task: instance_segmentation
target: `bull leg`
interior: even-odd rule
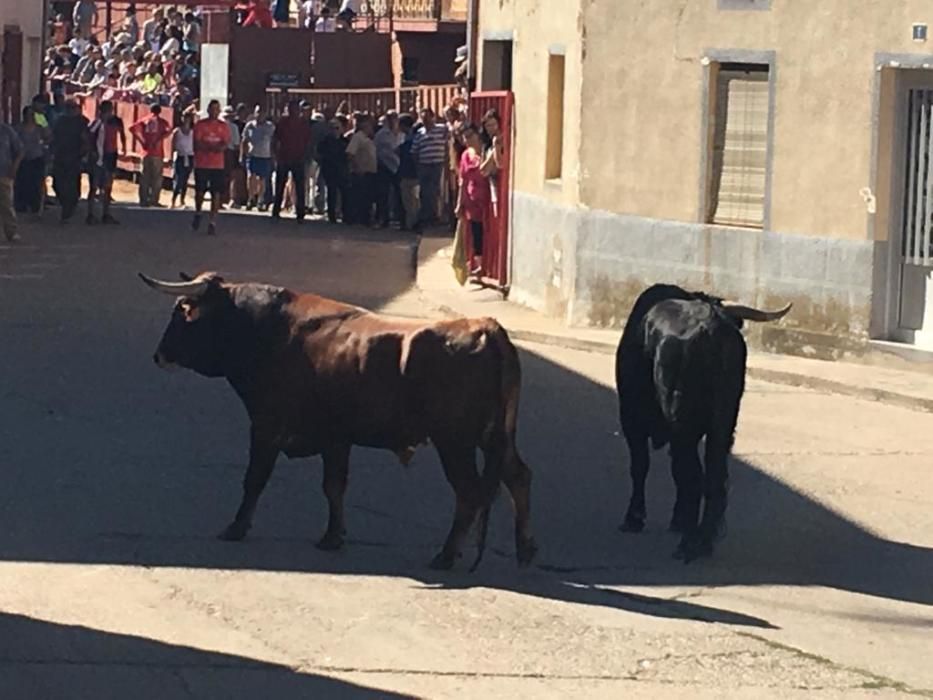
[[[650,458],[648,436],[637,431],[626,431],[625,436],[629,448],[632,491],[624,522],[619,529],[624,532],[637,533],[643,531],[647,515],[645,495],[645,484],[650,465]]]
[[[506,459],[503,481],[508,489],[512,499],[515,512],[515,528],[516,558],[520,566],[527,566],[534,558],[538,550],[537,545],[531,533],[530,516],[530,488],[532,476],[531,471],[519,456],[516,450],[512,448],[511,453]]]
[[[672,438],[671,448],[672,470],[677,491],[677,516],[683,528],[683,536],[680,544],[674,554],[675,558],[683,558],[686,563],[696,557],[696,545],[698,537],[698,523],[703,484],[703,469],[697,453],[698,438],[694,436],[681,436]]]
[[[707,436],[705,455],[704,511],[699,530],[699,555],[711,555],[713,547],[713,543],[722,531],[727,503],[728,479],[728,460],[733,440],[731,435],[727,436]]]
[[[443,549],[431,562],[431,568],[439,570],[447,570],[453,567],[456,560],[460,555],[463,541],[474,522],[481,503],[480,484],[477,472],[474,447],[446,447],[438,449],[447,478],[455,493],[456,501],[453,523]]]
[[[341,548],[344,542],[345,529],[344,512],[344,496],[347,484],[350,449],[350,445],[339,445],[325,450],[323,454],[324,471],[323,476],[323,490],[327,498],[329,506],[329,516],[327,530],[317,545],[320,550],[333,551]]]
[[[243,496],[238,510],[233,521],[220,535],[220,539],[228,541],[239,541],[243,539],[251,528],[253,517],[259,498],[265,487],[273,470],[279,451],[271,442],[264,440],[252,430],[251,437],[249,459],[249,465],[243,483]]]

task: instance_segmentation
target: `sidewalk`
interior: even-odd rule
[[[490,316],[500,321],[514,339],[559,346],[586,351],[613,354],[621,334],[620,330],[600,330],[570,327],[527,308],[504,300],[499,292],[468,285],[462,288],[456,284],[450,264],[450,238],[423,238],[418,253],[417,286],[424,303],[447,315]],[[912,409],[933,412],[933,375],[854,363],[821,361],[794,356],[755,352],[750,352],[748,360],[748,376],[754,379],[798,386],[892,404]]]

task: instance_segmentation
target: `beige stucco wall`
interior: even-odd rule
[[[18,27],[23,35],[23,75],[21,96],[22,104],[26,104],[37,91],[42,59],[41,52],[42,20],[42,3],[38,0],[0,0],[0,52],[3,44],[2,31],[5,27]],[[0,77],[5,69],[0,65]]]
[[[773,0],[771,11],[720,11],[715,0],[651,0],[639,3],[610,0],[587,0],[584,4],[585,52],[583,83],[581,203],[614,212],[696,223],[700,190],[703,58],[708,49],[738,49],[776,52],[776,87],[771,229],[776,231],[865,240],[869,231],[866,207],[858,192],[871,183],[873,57],[876,52],[933,54],[933,6],[927,0],[820,0],[816,3],[797,0]],[[911,41],[912,22],[931,23],[931,37],[925,45]]]
[[[579,162],[582,62],[581,0],[484,0],[480,5],[479,44],[477,74],[483,76],[483,40],[490,37],[500,38],[511,31],[513,40],[513,90],[515,94],[516,132],[513,184],[518,191],[541,195],[559,204],[576,205],[579,201]],[[545,182],[545,151],[547,128],[546,116],[549,54],[551,50],[563,51],[565,56],[565,74],[563,176],[559,182]]]

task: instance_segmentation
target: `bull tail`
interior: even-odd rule
[[[481,482],[482,505],[479,517],[477,537],[477,556],[470,569],[471,573],[476,571],[482,560],[485,552],[491,510],[502,483],[505,466],[517,458],[516,447],[516,433],[521,381],[521,369],[518,354],[507,333],[497,322],[491,321],[486,334],[499,358],[500,395],[494,423],[486,439],[484,466]]]

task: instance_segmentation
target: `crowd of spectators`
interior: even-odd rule
[[[107,37],[93,31],[98,11],[93,0],[80,0],[75,5],[70,23],[61,14],[55,17],[51,33],[54,43],[45,56],[45,74],[50,91],[54,94],[82,96],[89,95],[105,100],[138,101],[155,101],[181,112],[195,102],[198,93],[199,59],[202,32],[200,19],[194,11],[158,7],[140,26],[134,5],[128,7],[121,25]]]

